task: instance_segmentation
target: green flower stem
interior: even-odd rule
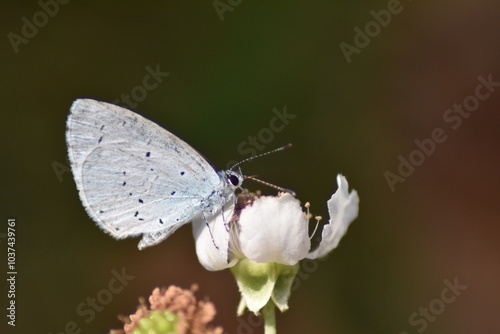
[[[276,328],[275,307],[274,302],[270,299],[266,306],[262,309],[262,313],[264,318],[264,333],[267,334],[275,334],[277,333]]]

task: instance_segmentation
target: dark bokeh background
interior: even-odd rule
[[[313,264],[290,299],[290,310],[278,316],[279,333],[415,333],[424,326],[409,324],[409,317],[421,307],[437,307],[447,279],[468,287],[424,328],[427,333],[496,333],[500,331],[499,210],[499,87],[455,130],[442,120],[446,110],[475,92],[479,75],[500,82],[500,5],[494,0],[401,2],[402,10],[348,63],[339,46],[341,42],[354,44],[355,28],[374,20],[369,11],[386,9],[389,1],[275,1],[271,3],[244,1],[219,17],[211,1],[75,1],[59,5],[59,11],[15,52],[7,34],[21,34],[23,16],[33,23],[33,15],[42,10],[38,2],[3,1],[0,24],[2,34],[0,88],[2,98],[1,141],[1,269],[5,278],[6,218],[17,219],[17,327],[7,327],[3,310],[0,333],[61,333],[69,321],[75,321],[83,333],[104,333],[120,325],[116,315],[132,313],[139,297],[148,295],[154,287],[175,284],[186,288],[196,282],[201,286],[197,296],[210,298],[219,309],[215,321],[229,333],[261,333],[263,329],[245,327],[235,316],[239,295],[230,271],[208,272],[197,263],[190,226],[186,226],[160,245],[139,252],[136,247],[139,239],[116,241],[99,230],[84,212],[66,162],[65,121],[72,101],[83,96],[112,102],[142,83],[148,65],[171,74],[134,109],[189,142],[222,170],[228,161],[248,157],[237,150],[240,144],[269,126],[275,108],[297,116],[265,146],[265,151],[292,141],[295,148],[245,165],[244,172],[295,190],[302,201],[311,201],[313,213],[326,216],[326,201],[336,187],[335,174],[343,173],[361,197],[360,214],[337,249],[327,260]],[[399,154],[406,158],[417,148],[413,140],[429,138],[434,128],[442,128],[448,138],[402,183],[397,183],[392,192],[383,174],[387,171],[397,173]],[[91,321],[76,312],[77,306],[107,287],[112,271],[124,269],[135,278]],[[2,311],[7,302],[4,277],[1,286]],[[254,191],[260,186],[249,183],[247,187]]]

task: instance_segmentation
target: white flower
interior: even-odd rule
[[[337,175],[338,188],[327,203],[330,218],[328,223],[324,225],[320,244],[315,250],[310,251],[311,244],[308,229],[309,217],[303,212],[299,201],[287,192],[276,197],[266,196],[255,199],[252,203],[243,207],[239,213],[239,219],[230,221],[235,210],[234,204],[225,208],[224,212],[206,218],[211,229],[207,227],[205,219],[200,218],[193,221],[193,233],[196,240],[196,249],[199,261],[207,270],[219,270],[230,268],[235,276],[243,296],[240,312],[247,306],[252,312],[258,312],[271,299],[281,311],[286,310],[291,285],[298,269],[298,262],[306,258],[313,259],[325,256],[336,247],[350,224],[358,215],[359,198],[355,190],[349,193],[347,181],[343,175]],[[240,194],[242,199],[249,195]]]

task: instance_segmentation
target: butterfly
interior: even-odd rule
[[[141,249],[157,244],[165,239],[181,226],[200,216],[217,213],[228,203],[233,204],[235,200],[235,191],[241,187],[244,177],[240,172],[229,170],[218,171],[198,152],[184,141],[155,123],[127,109],[111,104],[90,99],[78,99],[72,104],[67,121],[66,139],[72,172],[84,207],[89,215],[101,229],[118,239],[142,235],[137,248]]]

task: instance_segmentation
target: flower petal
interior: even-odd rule
[[[251,206],[245,207],[241,212],[239,220],[240,230],[239,238],[240,248],[244,255],[251,260],[258,263],[271,263],[273,262],[288,265],[293,265],[306,256],[310,247],[310,241],[308,235],[308,221],[303,213],[299,201],[289,194],[285,193],[278,197],[267,196],[258,198]]]
[[[196,244],[196,252],[200,263],[208,270],[213,271],[222,270],[231,267],[236,263],[237,259],[229,260],[229,240],[230,236],[225,225],[231,218],[234,210],[234,204],[226,206],[222,215],[220,210],[213,215],[206,215],[206,219],[202,216],[195,218],[192,222],[194,236]],[[209,223],[210,229],[207,227],[206,220]]]
[[[340,240],[346,232],[349,225],[358,215],[359,198],[357,193],[354,189],[350,194],[348,191],[348,184],[346,178],[339,174],[337,177],[338,188],[327,203],[330,217],[329,223],[324,225],[322,236],[322,240],[317,249],[309,253],[307,257],[312,259],[325,256],[327,254],[337,246]]]

